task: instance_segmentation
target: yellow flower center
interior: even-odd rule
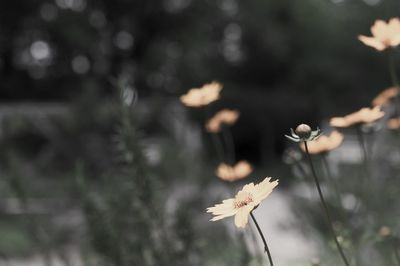
[[[251,194],[247,192],[244,192],[240,193],[235,197],[234,206],[237,209],[246,206],[250,203],[253,202],[253,198],[252,194]]]

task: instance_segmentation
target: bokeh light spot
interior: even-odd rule
[[[82,55],[78,55],[72,59],[72,68],[75,73],[80,74],[86,74],[90,69],[90,62],[89,60],[86,56]]]

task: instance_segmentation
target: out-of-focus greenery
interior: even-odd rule
[[[172,0],[95,0],[36,0],[32,1],[0,1],[0,189],[1,193],[0,256],[5,259],[40,254],[46,265],[51,265],[51,256],[59,255],[67,265],[70,245],[77,246],[87,265],[257,265],[260,258],[251,255],[241,240],[240,234],[232,236],[222,224],[208,224],[203,210],[210,200],[206,192],[215,182],[213,171],[216,161],[211,144],[201,129],[205,114],[198,110],[185,111],[177,99],[188,89],[213,80],[221,81],[224,85],[222,100],[215,104],[212,111],[223,106],[241,109],[241,117],[233,132],[239,158],[246,158],[260,168],[268,166],[271,174],[281,178],[281,185],[292,182],[288,168],[277,162],[286,145],[282,136],[300,121],[316,124],[323,118],[347,113],[368,104],[375,94],[390,85],[386,57],[361,44],[356,38],[358,34],[367,34],[374,19],[396,17],[400,2],[389,0],[342,1],[314,0],[291,1],[287,0],[255,1],[221,0],[216,1]],[[362,226],[392,225],[397,191],[384,192],[384,186],[379,189],[392,198],[376,208],[371,224],[356,220],[348,233],[358,234]],[[127,85],[140,100],[127,106],[114,77],[130,77]],[[308,213],[315,213],[318,232],[326,232],[313,204]],[[355,175],[353,169],[344,173],[340,180],[352,181],[346,177]],[[384,251],[387,242],[368,241]],[[377,224],[376,217],[383,218]]]

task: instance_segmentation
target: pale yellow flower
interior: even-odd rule
[[[382,237],[387,237],[391,235],[392,233],[392,229],[391,231],[390,227],[386,226],[382,226],[379,230],[379,235]]]
[[[235,123],[239,117],[239,111],[235,110],[223,109],[215,114],[212,118],[207,121],[206,126],[207,131],[213,133],[217,133],[221,131],[222,127],[222,125],[231,125]]]
[[[390,129],[399,129],[400,127],[400,118],[391,118],[393,119],[389,119],[387,122],[387,127]]]
[[[225,181],[230,181],[230,182],[245,178],[246,177],[250,174],[253,170],[252,166],[246,161],[242,160],[243,161],[239,161],[236,165],[232,166],[229,165],[224,163],[221,163],[218,167],[216,171],[216,175],[220,178]]]
[[[335,130],[328,136],[323,135],[316,139],[308,142],[307,144],[308,146],[308,150],[310,154],[317,154],[321,153],[328,152],[336,148],[343,142],[344,136],[344,135],[339,132]],[[300,143],[300,147],[304,152],[305,150],[306,152],[304,143]]]
[[[383,117],[385,113],[384,112],[380,110],[380,106],[377,106],[373,108],[363,108],[356,112],[350,114],[343,117],[337,117],[331,118],[330,123],[330,125],[334,127],[338,127],[342,128],[349,127],[353,125],[364,123],[370,123],[374,122]]]
[[[397,96],[399,92],[397,88],[395,87],[391,87],[386,89],[380,93],[373,99],[372,104],[374,106],[381,106],[385,105],[393,98]]]
[[[382,20],[376,20],[374,24],[371,28],[372,37],[363,36],[363,35],[358,36],[358,39],[366,45],[374,48],[379,51],[382,51],[390,47],[397,47],[400,43],[400,20],[397,18],[391,18],[388,23]]]
[[[214,81],[214,82],[207,84],[204,85],[200,88],[194,88],[189,90],[186,94],[181,96],[180,99],[183,104],[189,107],[200,107],[205,106],[219,99],[220,92],[222,89],[222,85],[219,83]]]
[[[216,221],[231,216],[235,216],[234,220],[235,224],[238,228],[243,228],[247,225],[248,221],[248,217],[251,211],[261,203],[272,191],[278,184],[278,179],[270,183],[271,177],[267,177],[260,183],[256,185],[252,183],[246,185],[236,194],[235,198],[223,200],[221,204],[218,204],[213,207],[207,208],[207,212],[216,216],[211,219],[211,221]]]

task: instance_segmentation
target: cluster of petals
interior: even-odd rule
[[[221,131],[223,125],[231,125],[235,123],[239,117],[239,111],[235,110],[223,109],[215,114],[211,119],[207,121],[206,126],[206,130],[209,132],[213,133],[217,133]]]
[[[334,129],[329,136],[323,135],[318,138],[308,142],[307,144],[309,153],[312,154],[316,154],[328,152],[333,150],[340,146],[343,141],[344,137],[344,135],[339,132],[335,130]],[[307,151],[305,149],[305,145],[304,143],[300,143],[300,147],[303,151]]]
[[[363,108],[356,112],[350,114],[343,117],[335,117],[330,119],[330,125],[334,127],[343,128],[349,127],[355,125],[365,123],[372,123],[383,117],[385,113],[381,111],[380,106],[377,106],[373,108]]]
[[[222,180],[231,182],[242,179],[246,177],[253,171],[253,167],[246,161],[242,160],[243,161],[239,161],[236,165],[232,166],[224,163],[221,163],[218,167],[215,174]]]
[[[220,91],[222,90],[222,85],[219,83],[214,81],[214,82],[209,83],[204,85],[200,88],[195,88],[191,89],[185,94],[180,97],[181,102],[186,106],[191,107],[202,107],[207,105],[219,99],[220,95]]]
[[[357,38],[366,45],[374,48],[379,51],[382,51],[390,47],[397,47],[400,43],[400,20],[397,18],[391,18],[388,23],[382,20],[376,20],[374,24],[371,28],[372,37],[369,37],[361,35]]]
[[[397,96],[399,93],[399,92],[398,88],[394,87],[391,87],[384,90],[375,97],[372,102],[372,106],[382,106],[388,104],[390,100]]]
[[[245,228],[248,222],[248,217],[251,211],[261,203],[273,190],[278,184],[278,180],[272,181],[271,183],[271,177],[268,177],[258,184],[251,183],[246,185],[238,192],[234,198],[227,199],[222,201],[223,202],[212,207],[207,208],[207,212],[212,214],[215,216],[210,221],[216,221],[228,217],[235,216],[234,221],[235,225],[239,228]]]

